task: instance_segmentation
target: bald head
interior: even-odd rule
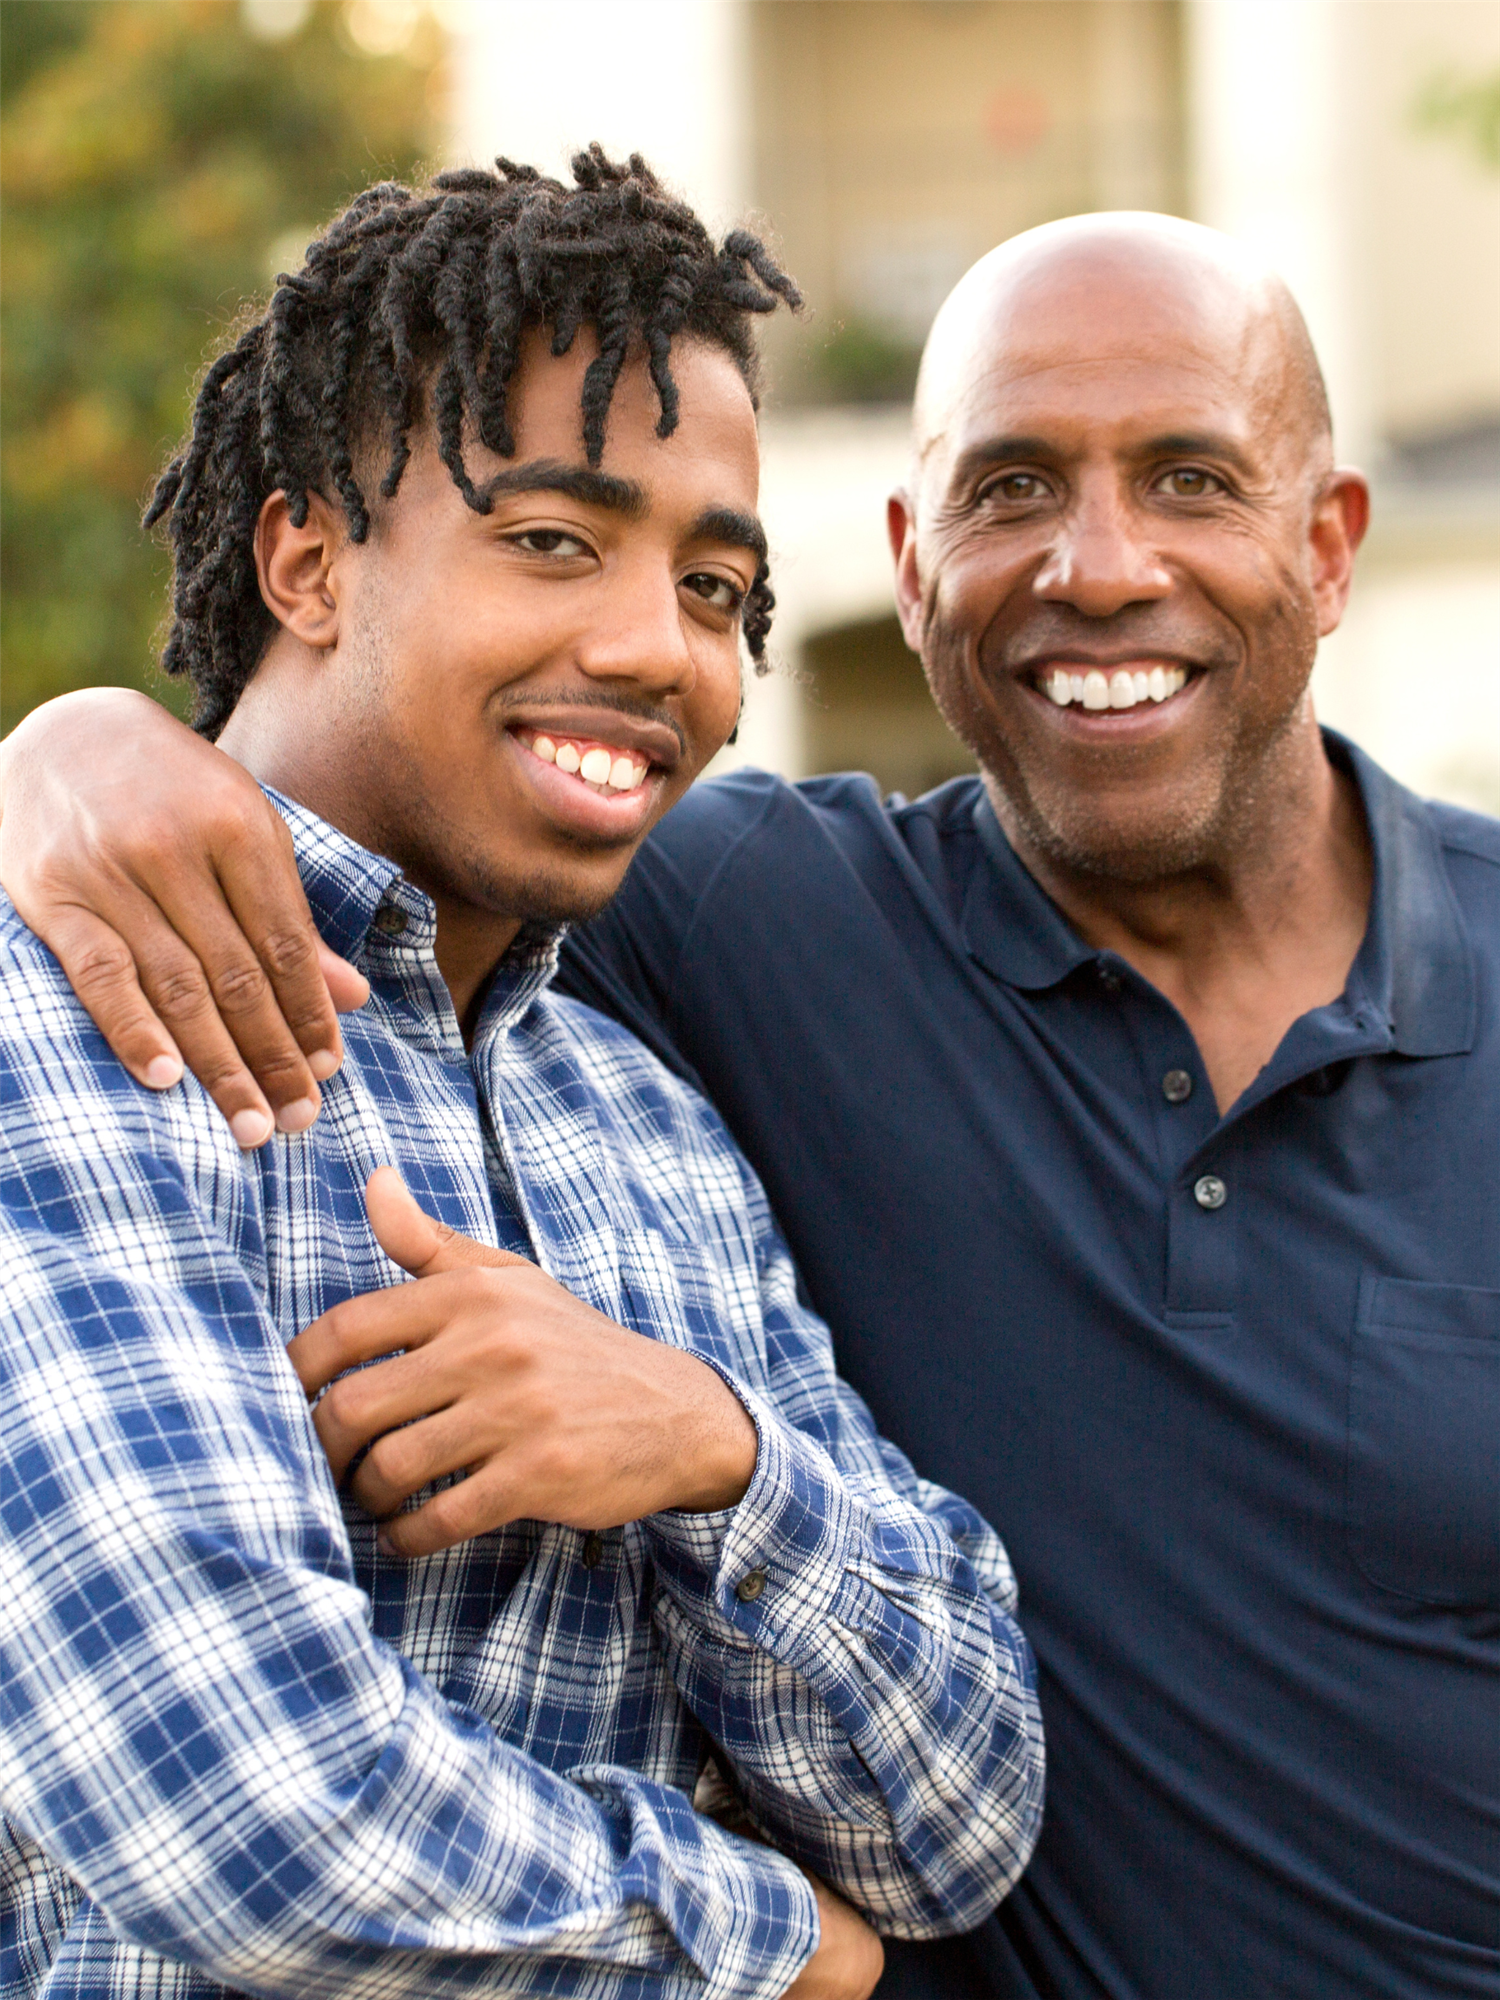
[[[914,445],[919,463],[942,441],[951,439],[976,388],[987,394],[1008,374],[1071,366],[1081,374],[1149,359],[1240,385],[1249,421],[1275,423],[1295,457],[1321,471],[1332,464],[1331,424],[1323,378],[1302,316],[1284,281],[1228,237],[1199,225],[1158,214],[1123,212],[1076,217],[1042,226],[1005,241],[972,267],[945,301],[931,330],[923,357],[914,410]]]

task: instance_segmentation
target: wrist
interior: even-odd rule
[[[694,1356],[682,1357],[692,1363],[697,1378],[694,1419],[689,1428],[693,1449],[682,1452],[680,1431],[673,1447],[677,1452],[680,1472],[670,1506],[678,1512],[708,1514],[736,1507],[744,1497],[755,1474],[761,1441],[755,1420],[727,1382],[710,1365]]]

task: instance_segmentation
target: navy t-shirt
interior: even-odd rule
[[[1192,1035],[1175,1009],[1120,958],[1085,946],[1013,855],[975,779],[906,805],[854,775],[790,786],[755,772],[700,786],[655,832],[609,912],[569,941],[563,984],[626,1022],[711,1094],[765,1181],[848,1376],[919,1469],[968,1495],[1004,1533],[1040,1668],[1049,1761],[1047,1818],[1035,1863],[996,1919],[967,1941],[893,1950],[884,1993],[1188,2000],[1419,2000],[1500,1994],[1500,824],[1419,801],[1333,738],[1363,791],[1377,862],[1370,924],[1343,998],[1300,1019],[1245,1096],[1221,1119]]]

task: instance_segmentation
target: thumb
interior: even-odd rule
[[[464,1268],[526,1266],[529,1260],[474,1241],[425,1213],[419,1206],[394,1168],[382,1166],[371,1175],[366,1187],[367,1214],[376,1239],[389,1258],[413,1276],[424,1277]]]

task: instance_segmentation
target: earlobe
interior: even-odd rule
[[[261,597],[279,624],[308,646],[324,651],[336,644],[339,636],[339,599],[332,574],[334,559],[346,538],[340,521],[320,496],[309,494],[305,525],[294,526],[284,492],[278,489],[263,504],[256,528],[254,546]]]

